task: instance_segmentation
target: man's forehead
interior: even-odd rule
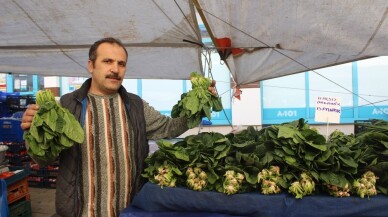
[[[123,56],[121,57],[125,62],[127,57],[125,50],[119,45],[115,43],[102,43],[97,49],[97,56],[101,58],[106,58],[115,59],[118,57]]]

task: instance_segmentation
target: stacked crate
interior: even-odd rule
[[[7,163],[12,166],[22,166],[31,165],[31,173],[28,179],[29,187],[56,188],[56,179],[58,172],[58,164],[56,163],[46,167],[40,167],[34,163],[28,154],[23,137],[24,132],[20,126],[23,113],[29,104],[35,103],[35,97],[32,95],[20,95],[17,93],[8,93],[6,97],[6,103],[8,107],[8,110],[13,112],[11,116],[0,116],[0,145],[7,145],[8,149],[5,155]],[[4,103],[4,97],[2,97],[2,103]]]
[[[27,108],[29,104],[35,104],[36,102],[36,98],[33,94],[21,95],[18,92],[14,93],[8,93],[0,91],[0,118],[5,117],[9,117],[13,114],[19,112],[24,112]]]
[[[31,165],[31,170],[30,177],[28,177],[28,182],[31,187],[50,188],[56,188],[56,179],[58,172],[58,164],[56,163],[46,167],[40,167],[32,161],[29,155],[28,155],[25,143],[23,139],[23,133],[24,133],[20,127],[21,122],[21,118],[15,118],[15,114],[12,117],[0,118],[0,144],[9,146],[5,156],[7,161],[9,165],[14,166],[22,166]]]
[[[23,139],[23,131],[20,126],[21,122],[21,118],[13,116],[7,117],[0,118],[0,145],[7,145],[8,149],[5,155],[9,165],[14,166],[22,166],[30,163],[31,160],[27,152],[24,140]]]
[[[29,165],[26,167],[9,167],[11,173],[15,173],[11,176],[5,178],[7,185],[7,196],[8,206],[10,217],[32,217],[32,211],[31,207],[30,196],[28,186]]]
[[[4,117],[8,117],[12,115],[11,114],[8,107],[6,100],[7,100],[7,93],[0,91],[0,118]]]
[[[4,117],[0,118],[0,144],[8,146],[8,149],[5,154],[5,161],[10,171],[6,172],[12,176],[4,178],[7,184],[7,198],[10,217],[31,217],[32,215],[29,191],[28,188],[28,178],[30,171],[30,162],[31,160],[27,153],[26,147],[23,138],[23,133],[24,133],[20,127],[21,121],[20,113],[18,113],[9,117]]]
[[[34,95],[31,94],[27,95],[21,95],[18,93],[7,93],[6,102],[7,105],[10,112],[15,113],[21,111],[23,111],[22,112],[26,110],[29,104],[35,104],[36,100]]]
[[[59,168],[57,163],[44,167],[41,167],[37,164],[31,164],[31,172],[28,180],[31,187],[48,188],[55,188],[56,186],[56,179],[58,174],[58,170]]]
[[[36,164],[33,161],[30,157],[27,152],[26,145],[23,139],[24,131],[20,127],[21,122],[22,112],[16,112],[10,117],[6,117],[0,118],[0,144],[9,146],[5,156],[5,157],[9,165],[14,166],[22,166],[31,165],[31,173],[28,178],[28,182],[31,187],[48,188],[56,188],[56,180],[58,172],[58,165],[59,164],[55,163],[46,167],[40,167]]]

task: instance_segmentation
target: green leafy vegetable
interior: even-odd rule
[[[54,97],[50,90],[43,91],[38,91],[36,97],[36,101],[39,106],[39,110],[35,115],[29,130],[24,132],[23,138],[28,145],[28,153],[37,158],[46,161],[55,160],[61,151],[71,147],[76,143],[82,143],[84,139],[84,132],[78,121],[75,118],[67,109],[62,107],[56,102]]]
[[[281,192],[281,190],[279,186],[278,186],[281,179],[280,168],[277,166],[270,166],[270,168],[268,169],[264,169],[259,173],[258,174],[258,181],[259,185],[261,182],[261,193],[264,194],[277,194]]]
[[[232,170],[228,170],[224,175],[223,188],[223,192],[228,195],[234,194],[238,192],[240,189],[243,182],[245,178],[243,174],[236,172]]]
[[[190,129],[198,126],[201,122],[203,117],[207,117],[210,121],[211,117],[211,111],[222,111],[222,105],[221,98],[212,94],[208,89],[211,84],[212,83],[210,79],[204,77],[196,72],[192,72],[191,75],[192,90],[188,92],[181,95],[181,98],[176,105],[173,106],[171,114],[172,118],[181,117],[186,117],[188,121],[188,126]]]
[[[364,173],[360,179],[356,179],[353,183],[353,187],[355,190],[356,194],[363,198],[366,196],[370,196],[377,195],[377,191],[375,186],[377,181],[378,177],[376,177],[374,173],[370,171],[368,171]]]
[[[313,193],[315,190],[315,183],[311,177],[307,174],[306,173],[302,173],[300,176],[299,180],[292,183],[289,188],[289,192],[295,196],[295,198],[300,199],[304,198],[302,197],[304,196],[313,194]]]
[[[388,121],[376,121],[372,124],[365,127],[365,131],[357,135],[347,135],[337,130],[331,133],[328,140],[314,128],[310,127],[303,118],[292,122],[274,125],[258,130],[251,126],[239,132],[225,135],[214,132],[204,132],[197,135],[191,135],[174,144],[167,141],[158,141],[159,150],[148,156],[146,160],[147,167],[142,175],[155,183],[159,183],[154,180],[160,166],[168,164],[175,170],[174,175],[176,186],[185,186],[195,190],[212,190],[224,193],[228,195],[254,191],[264,194],[271,194],[278,193],[282,190],[286,190],[297,198],[301,198],[322,191],[326,192],[335,197],[347,197],[353,193],[361,197],[370,197],[379,193],[388,194]],[[191,170],[197,170],[194,176]],[[202,173],[201,178],[197,175]]]
[[[194,168],[190,167],[189,167],[186,172],[187,179],[186,183],[189,188],[196,191],[201,191],[206,187],[207,183],[207,174],[201,168],[197,167]]]

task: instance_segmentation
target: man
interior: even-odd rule
[[[144,182],[141,177],[144,167],[144,160],[149,152],[148,139],[172,138],[180,135],[188,130],[186,118],[171,118],[162,115],[139,97],[126,91],[122,84],[126,69],[128,55],[126,49],[119,40],[112,38],[104,38],[94,43],[90,49],[89,53],[88,70],[91,76],[79,89],[61,97],[60,102],[62,106],[69,109],[84,128],[85,138],[83,144],[76,145],[62,152],[59,157],[60,170],[57,178],[56,207],[57,216],[69,217],[78,216],[118,216],[121,210],[129,205],[134,196],[141,188]],[[23,116],[21,126],[23,130],[29,129],[34,115],[38,109],[38,105],[30,105]],[[51,163],[38,161],[40,165]],[[209,91],[214,93],[214,88],[210,87]]]

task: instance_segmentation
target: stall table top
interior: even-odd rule
[[[273,195],[263,195],[258,192],[254,192],[231,195],[227,195],[218,192],[206,191],[199,192],[180,187],[173,188],[165,187],[162,188],[157,184],[146,183],[141,190],[135,197],[131,205],[122,211],[120,217],[182,216],[195,217],[200,216],[217,217],[240,216],[248,216],[305,217],[309,216],[330,217],[379,217],[388,216],[388,196],[380,194],[375,196],[362,198],[357,196],[345,197],[334,197],[327,194],[318,194],[304,197],[301,199],[296,199],[292,194],[284,193]]]

